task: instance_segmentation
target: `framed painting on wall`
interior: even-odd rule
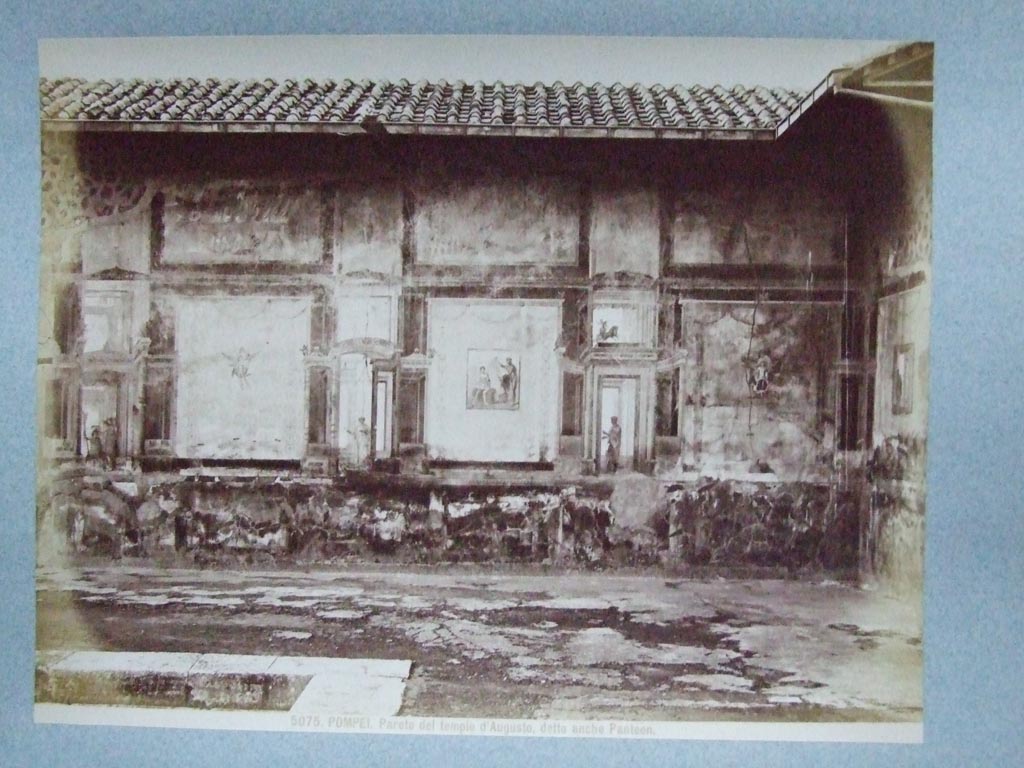
[[[521,373],[518,354],[507,350],[487,350],[469,349],[467,353],[466,408],[472,410],[516,410],[519,406],[519,400]]]
[[[903,344],[894,348],[892,383],[892,413],[897,414],[908,414],[912,412],[913,406],[913,382],[914,360],[914,344]]]
[[[635,344],[640,342],[640,333],[638,312],[635,307],[614,304],[596,306],[593,315],[593,343],[597,346],[603,346],[617,344]]]

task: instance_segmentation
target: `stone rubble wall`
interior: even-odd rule
[[[861,546],[864,568],[874,578],[884,583],[893,591],[918,595],[923,586],[924,573],[926,440],[915,436],[897,435],[888,439],[875,449],[869,462],[870,495]]]
[[[770,566],[791,569],[843,569],[857,565],[857,506],[827,486],[807,483],[714,481],[666,485],[641,475],[626,476],[616,483],[520,488],[418,486],[345,483],[301,478],[213,479],[154,474],[109,473],[79,469],[54,479],[40,496],[38,540],[40,563],[75,554],[161,559],[174,554],[201,562],[291,562],[384,561],[398,563],[537,563],[605,567],[665,564],[721,567]]]
[[[857,504],[852,494],[839,492],[829,486],[809,483],[756,483],[725,481],[709,481],[695,487],[678,487],[670,491],[669,502],[675,513],[670,532],[671,548],[683,562],[725,565],[736,564],[837,569],[853,567],[857,561]]]

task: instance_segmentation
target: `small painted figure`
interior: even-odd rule
[[[101,439],[99,426],[93,426],[89,433],[87,443],[87,458],[101,462],[103,461],[103,448]]]
[[[761,395],[765,394],[768,390],[772,364],[771,359],[768,355],[761,355],[756,361],[751,370],[749,376],[749,383],[754,394]]]
[[[186,512],[180,508],[174,512],[174,549],[178,552],[182,552],[186,550],[188,545],[188,518]]]
[[[117,452],[118,433],[116,421],[113,417],[109,417],[103,422],[100,434],[100,439],[102,447],[102,456],[107,465],[110,469],[114,468],[117,457]]]
[[[511,357],[507,357],[505,363],[500,364],[501,372],[500,382],[502,389],[502,396],[503,402],[510,404],[517,402],[518,378],[518,372],[516,367],[513,363]]]
[[[479,375],[476,387],[472,390],[472,402],[477,406],[493,404],[495,392],[486,366],[480,366],[479,371]]]
[[[603,435],[607,439],[606,458],[606,467],[607,471],[612,473],[616,472],[619,466],[622,430],[617,417],[612,416],[611,419],[611,426]]]
[[[250,375],[250,365],[256,354],[248,352],[244,347],[239,347],[238,351],[234,356],[230,356],[225,353],[221,354],[229,361],[230,367],[230,373],[233,378],[237,378],[241,387],[244,388],[248,386]]]
[[[600,342],[605,342],[618,337],[618,326],[616,325],[609,327],[606,320],[603,319],[599,321],[598,340]]]
[[[371,428],[364,417],[359,417],[355,430],[350,433],[353,435],[355,446],[355,464],[368,464],[370,461],[370,452]]]

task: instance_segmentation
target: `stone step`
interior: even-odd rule
[[[412,663],[407,660],[351,659],[217,654],[75,651],[37,653],[36,672],[36,701],[42,703],[169,707],[204,709],[298,711],[371,716],[392,716],[398,712]]]

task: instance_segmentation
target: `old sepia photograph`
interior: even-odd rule
[[[41,41],[39,93],[42,203],[38,353],[35,718],[37,722],[382,733],[685,738],[757,726],[759,737],[920,742],[923,731],[923,574],[931,284],[933,44],[925,42],[561,38],[363,38],[312,38]]]

